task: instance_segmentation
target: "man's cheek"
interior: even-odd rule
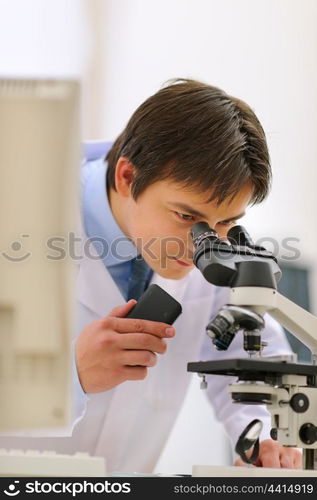
[[[175,258],[181,260],[186,259],[186,245],[184,241],[180,238],[176,237],[167,237],[160,240],[160,254],[162,257],[166,256],[171,258]]]
[[[152,237],[145,238],[142,242],[142,253],[143,257],[147,260],[153,261],[157,261],[160,260],[159,251],[158,239],[156,237],[152,236]]]

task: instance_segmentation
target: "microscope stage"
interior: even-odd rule
[[[202,374],[209,374],[233,376],[238,376],[239,378],[256,380],[263,379],[264,376],[268,376],[276,377],[285,374],[310,376],[317,375],[317,365],[301,364],[272,361],[265,361],[261,359],[225,359],[223,360],[210,361],[190,362],[187,366],[187,371],[192,372],[196,372]]]

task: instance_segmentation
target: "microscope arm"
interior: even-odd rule
[[[314,358],[317,354],[317,317],[316,317],[282,295],[274,289],[261,287],[237,287],[231,289],[230,293],[229,304],[246,307],[250,307],[257,313],[262,315],[267,312],[283,326],[291,332],[310,349]]]

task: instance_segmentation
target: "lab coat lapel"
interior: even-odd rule
[[[77,279],[77,300],[101,317],[105,316],[115,307],[124,303],[125,301],[121,293],[104,264],[90,244],[89,255],[84,255],[80,263]]]

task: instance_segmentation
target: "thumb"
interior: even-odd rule
[[[132,299],[126,303],[120,306],[118,306],[112,309],[108,315],[108,316],[117,317],[125,317],[128,313],[135,305],[137,302],[136,300]]]

